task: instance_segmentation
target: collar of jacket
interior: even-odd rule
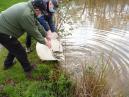
[[[35,11],[34,12],[34,8],[31,1],[28,1],[28,5],[32,11],[33,15]]]

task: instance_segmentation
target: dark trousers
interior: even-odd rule
[[[28,34],[27,33],[26,40],[26,47],[29,48],[31,47],[31,36]]]
[[[17,59],[21,64],[25,72],[27,72],[31,70],[31,66],[27,58],[27,55],[24,48],[22,46],[20,42],[14,37],[8,36],[10,35],[0,34],[0,42],[9,52],[6,59],[4,63],[5,67],[7,66],[11,66],[13,63],[14,58],[16,57]]]

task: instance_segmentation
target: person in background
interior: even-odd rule
[[[47,34],[47,38],[50,42],[52,35],[52,34],[56,35],[57,38],[58,36],[56,32],[56,28],[53,18],[55,12],[58,7],[58,1],[56,0],[50,0],[49,3],[46,3],[46,6],[50,7],[49,8],[46,13],[42,14],[40,10],[38,8],[36,9],[37,11],[36,15],[39,22],[43,27],[45,30]],[[32,42],[31,41],[31,36],[28,34],[27,33],[26,40],[26,52],[28,53],[32,51],[31,46]],[[54,10],[53,8],[54,5]]]
[[[36,65],[31,65],[27,57],[25,50],[21,44],[18,40],[19,37],[23,35],[24,32],[26,32],[33,37],[39,42],[46,45],[50,48],[51,48],[51,44],[47,38],[44,38],[47,36],[45,31],[38,21],[36,16],[37,10],[36,11],[37,7],[42,13],[48,12],[46,11],[49,10],[48,6],[46,6],[46,2],[48,5],[49,1],[45,0],[34,0],[32,1],[24,2],[16,4],[10,7],[4,11],[0,14],[0,42],[8,51],[9,52],[5,60],[4,65],[4,70],[6,70],[12,67],[13,65],[13,61],[16,56],[17,59],[20,63],[24,71],[26,76],[28,77],[32,77],[32,70],[34,70],[35,66]],[[54,7],[53,5],[53,9],[54,11]]]

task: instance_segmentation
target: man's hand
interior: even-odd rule
[[[45,45],[49,47],[47,48],[51,48],[51,40],[49,40],[45,38]]]
[[[47,38],[49,40],[58,38],[58,34],[55,32],[51,32],[50,29],[47,33],[46,39]]]
[[[45,37],[49,40],[53,39],[52,38],[52,33],[49,29],[49,31],[47,31],[47,36]]]

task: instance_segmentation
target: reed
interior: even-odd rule
[[[99,63],[97,64],[90,64],[86,63],[85,65],[81,65],[82,67],[82,76],[79,78],[74,79],[75,85],[75,90],[73,96],[74,97],[126,97],[120,89],[119,90],[115,90],[111,84],[110,83],[108,77],[109,79],[109,75],[113,77],[117,77],[116,78],[119,76],[114,76],[117,70],[111,70],[110,66],[111,62],[111,55],[108,60],[105,63],[104,58],[99,59]]]

